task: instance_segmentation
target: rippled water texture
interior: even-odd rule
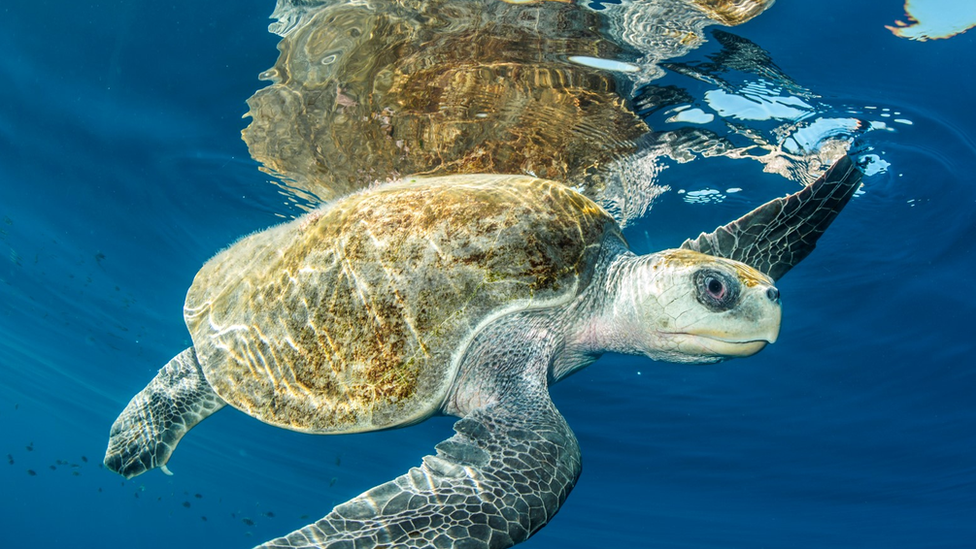
[[[864,185],[809,257],[778,283],[785,308],[780,339],[754,357],[708,366],[673,365],[611,355],[553,387],[553,399],[579,438],[584,464],[581,479],[556,518],[523,547],[572,549],[599,546],[682,548],[969,548],[976,539],[976,429],[972,273],[976,267],[976,115],[972,109],[974,30],[924,42],[903,39],[937,2],[891,0],[758,3],[672,0],[595,4],[475,1],[319,2],[149,3],[15,2],[0,9],[0,104],[0,468],[3,547],[249,547],[299,528],[372,486],[400,475],[451,434],[451,418],[438,418],[404,429],[348,436],[310,436],[272,427],[227,408],[189,433],[169,464],[173,477],[154,471],[128,481],[100,467],[112,420],[165,362],[190,344],[181,305],[200,265],[236,240],[364,186],[414,173],[526,172],[569,182],[615,213],[633,250],[643,253],[677,245],[815,179],[842,150],[852,147],[865,166]]]
[[[643,213],[660,190],[653,185],[659,151],[639,142],[652,131],[625,100],[634,86],[661,75],[660,61],[686,53],[702,42],[704,25],[715,23],[706,14],[734,25],[762,12],[764,2],[707,2],[702,6],[671,0],[612,6],[599,12],[574,3],[540,2],[528,5],[479,0],[349,4],[344,2],[280,3],[274,15],[280,20],[271,28],[283,36],[278,63],[261,76],[274,82],[249,99],[251,122],[243,134],[253,157],[295,194],[311,200],[328,200],[374,183],[413,174],[518,173],[559,180],[581,188],[627,220]]]

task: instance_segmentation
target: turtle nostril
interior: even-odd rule
[[[779,290],[775,287],[770,286],[767,290],[766,294],[769,299],[775,302],[779,300],[780,295]]]

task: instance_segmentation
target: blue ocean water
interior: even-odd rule
[[[228,408],[201,424],[183,441],[170,463],[174,477],[155,471],[128,481],[100,467],[110,425],[125,404],[169,358],[190,344],[181,311],[186,289],[200,265],[236,238],[302,213],[257,167],[240,138],[246,99],[261,85],[256,75],[274,64],[278,38],[266,32],[271,0],[201,3],[12,1],[0,10],[0,317],[0,544],[4,547],[248,547],[298,528],[370,487],[401,474],[450,434],[453,420],[441,417],[407,429],[344,437],[316,437],[279,430]],[[974,32],[922,43],[898,38],[884,27],[905,16],[896,0],[781,2],[733,32],[763,47],[781,69],[841,117],[854,110],[867,120],[906,119],[862,136],[862,151],[885,161],[820,242],[817,251],[779,283],[785,307],[780,340],[754,357],[708,366],[675,365],[610,355],[553,388],[553,399],[581,441],[584,475],[558,516],[524,547],[795,548],[962,548],[976,546],[976,352],[974,272],[976,268],[976,136]],[[666,248],[728,221],[797,184],[763,172],[760,164],[717,158],[669,167],[660,177],[669,187],[646,219],[626,229],[637,251]],[[725,202],[694,203],[684,199],[693,190],[743,188]]]

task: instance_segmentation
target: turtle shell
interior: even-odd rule
[[[246,237],[208,261],[196,276],[186,298],[185,317],[203,372],[217,394],[233,406],[267,423],[304,432],[329,433],[367,431],[417,422],[437,412],[454,379],[466,343],[489,317],[511,311],[553,306],[571,299],[589,282],[597,254],[605,238],[622,238],[614,220],[597,204],[560,183],[523,176],[469,175],[410,180],[357,193],[288,223]]]

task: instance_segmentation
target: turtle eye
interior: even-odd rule
[[[704,281],[705,287],[710,297],[719,301],[723,300],[727,293],[727,289],[723,281],[711,276],[707,276]]]
[[[695,273],[695,283],[697,291],[697,297],[700,302],[710,309],[717,312],[728,310],[735,306],[738,300],[739,288],[737,280],[728,274],[712,269],[703,269]]]

